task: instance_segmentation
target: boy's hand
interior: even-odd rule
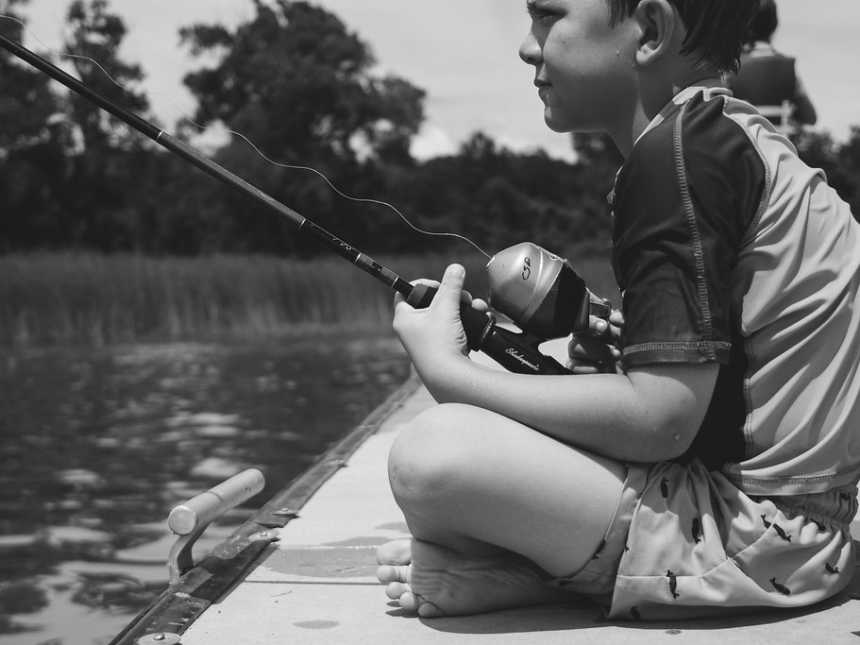
[[[608,321],[594,316],[589,316],[589,331],[573,336],[568,347],[569,359],[568,367],[575,374],[615,373],[618,369],[618,363],[621,358],[621,330],[624,324],[624,320],[620,311],[613,309],[610,314]]]
[[[400,294],[395,294],[395,313],[393,323],[394,330],[418,369],[430,363],[459,355],[467,355],[469,351],[465,334],[460,317],[460,302],[469,303],[478,310],[487,311],[487,306],[484,301],[471,298],[470,294],[462,289],[465,276],[464,267],[455,264],[448,267],[440,283],[422,280],[417,282],[439,287],[429,307],[422,309],[416,309],[410,306]]]

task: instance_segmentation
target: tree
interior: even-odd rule
[[[80,130],[84,148],[71,159],[73,167],[70,188],[64,196],[65,208],[75,223],[72,245],[110,251],[146,248],[147,231],[153,227],[139,204],[155,187],[146,183],[147,176],[142,170],[151,167],[147,156],[154,147],[137,133],[81,96],[71,93],[67,100],[68,117]],[[65,46],[80,81],[116,105],[132,112],[145,115],[149,108],[149,102],[144,93],[133,88],[144,78],[140,65],[120,60],[119,49],[127,32],[123,19],[110,11],[108,0],[75,0],[68,9]]]
[[[593,187],[586,182],[587,170],[582,166],[551,158],[544,152],[516,153],[499,145],[485,133],[477,132],[465,141],[456,155],[435,158],[418,165],[400,180],[395,201],[424,229],[439,232],[454,232],[468,236],[490,253],[527,239],[559,253],[566,253],[583,241],[608,231],[605,200],[593,197]],[[461,242],[439,240],[431,242],[421,236],[399,234],[401,246],[410,249],[427,248],[465,250]],[[599,203],[599,207],[589,208],[591,203]]]
[[[181,29],[181,38],[194,56],[218,56],[218,63],[187,74],[185,83],[200,104],[193,120],[203,127],[219,121],[254,141],[270,159],[314,167],[322,171],[346,193],[355,194],[362,186],[377,185],[387,166],[412,164],[408,148],[423,119],[423,91],[397,76],[379,76],[373,72],[374,59],[370,48],[334,15],[309,3],[281,0],[271,3],[254,0],[255,17],[232,31],[220,25],[197,24]],[[279,168],[262,159],[244,140],[234,138],[216,154],[217,160],[351,242],[373,239],[367,207],[337,197],[319,177],[301,170]],[[229,191],[213,191],[207,209],[230,250],[303,251],[312,248],[282,221]]]
[[[4,51],[0,52],[0,143],[0,156],[7,155],[13,150],[20,149],[49,138],[48,117],[57,111],[57,98],[51,89],[49,79]],[[30,0],[0,0],[0,13],[22,21],[20,23],[7,18],[0,20],[0,32],[9,39],[18,42],[22,41],[23,27],[23,18],[17,10],[26,5]]]
[[[124,62],[119,57],[119,48],[127,32],[124,22],[118,15],[109,12],[108,0],[74,0],[67,13],[67,34],[65,40],[65,53],[71,55],[71,60],[80,80],[91,89],[120,107],[142,115],[149,110],[149,102],[144,93],[133,89],[134,84],[138,83],[145,77],[139,65]],[[73,94],[69,98],[71,116],[81,129],[85,146],[90,147],[122,149],[132,149],[140,147],[142,140],[125,125],[84,98]]]
[[[383,155],[393,148],[408,149],[408,143],[417,132],[423,119],[423,91],[397,76],[378,77],[371,72],[375,62],[370,48],[334,15],[309,3],[278,0],[273,4],[255,0],[256,17],[232,32],[220,25],[195,25],[181,29],[181,38],[195,56],[220,52],[224,55],[215,67],[203,68],[186,76],[185,83],[200,103],[195,120],[205,126],[218,119],[257,141],[265,140],[267,151],[280,157],[307,160],[354,160],[358,154]],[[356,150],[357,145],[367,146],[365,150]]]
[[[851,205],[854,216],[860,222],[860,126],[853,126],[851,130],[849,140],[840,147],[839,154],[840,166],[845,174],[846,178],[850,178],[840,192],[842,196]]]
[[[56,126],[54,117],[59,111],[59,98],[52,90],[48,78],[4,51],[0,52],[0,158],[0,252],[38,244],[43,240],[55,241],[59,236],[57,224],[58,210],[55,190],[64,168],[62,128]],[[12,40],[20,43],[23,33],[23,16],[18,12],[29,0],[0,0],[0,12],[15,19],[0,19],[0,33]]]
[[[812,167],[823,169],[831,186],[839,193],[840,197],[850,204],[855,218],[860,219],[860,127],[853,127],[848,141],[843,144],[837,144],[829,133],[811,130],[802,132],[793,139],[803,161]]]

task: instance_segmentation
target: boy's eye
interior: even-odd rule
[[[533,21],[540,22],[546,22],[554,18],[556,14],[552,11],[534,1],[530,1],[527,5],[527,10],[530,17]]]

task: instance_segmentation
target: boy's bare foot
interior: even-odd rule
[[[381,546],[376,554],[380,565],[377,575],[380,581],[386,585],[386,594],[406,610],[426,618],[480,613],[508,608],[540,604],[569,599],[569,595],[547,584],[544,573],[532,563],[514,554],[482,558],[462,555],[444,547],[418,540],[398,540]]]

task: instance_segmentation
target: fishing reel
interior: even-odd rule
[[[563,337],[588,331],[590,315],[608,320],[611,309],[609,302],[589,291],[583,279],[577,274],[568,261],[531,242],[525,242],[508,248],[494,255],[487,264],[489,287],[489,304],[494,310],[507,316],[523,331],[543,340]]]
[[[495,316],[478,311],[466,304],[461,307],[461,318],[470,349],[484,352],[505,368],[513,372],[531,374],[571,374],[570,370],[554,359],[541,353],[538,345],[548,340],[584,332],[589,329],[589,317],[593,315],[605,319],[609,318],[611,308],[609,302],[591,293],[583,280],[566,260],[532,243],[521,243],[500,252],[492,257],[487,265],[490,289],[489,302],[494,311],[508,317],[522,332],[515,332],[498,325]],[[428,307],[438,288],[425,285],[415,285],[407,298],[409,304],[418,308]]]

